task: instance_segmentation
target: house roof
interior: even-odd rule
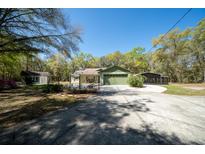
[[[106,68],[107,67],[101,68],[85,68],[84,70],[80,70],[76,71],[72,74],[72,76],[77,77],[79,77],[80,74],[87,75],[99,75],[99,72],[102,72],[107,71],[115,67],[116,68],[126,72],[130,72],[130,71],[121,67],[117,66],[113,66]]]
[[[51,74],[48,72],[44,72],[30,71],[22,71],[21,74],[23,76],[28,76],[26,75],[30,76],[28,75],[32,76],[30,75],[37,76],[48,76]]]
[[[114,68],[116,68],[125,72],[130,72],[130,71],[126,69],[119,66],[113,65],[115,66],[112,66],[102,70],[100,71],[103,72],[108,71]]]
[[[81,74],[88,75],[98,75],[100,70],[105,69],[103,68],[87,68],[83,70],[78,70],[73,73],[72,76],[77,77]]]
[[[83,73],[81,74],[86,74],[87,75],[91,74],[94,75],[98,75],[100,68],[87,68],[81,72]]]

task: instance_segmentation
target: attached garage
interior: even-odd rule
[[[105,74],[104,77],[103,81],[104,79],[104,85],[124,85],[129,84],[127,82],[128,78],[128,74]]]
[[[100,73],[101,85],[126,85],[128,84],[127,80],[128,82],[128,77],[130,73],[130,71],[125,69],[118,66],[112,66],[112,67],[105,69],[101,70]]]

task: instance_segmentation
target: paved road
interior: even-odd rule
[[[76,106],[49,114],[39,119],[20,124],[17,128],[0,133],[0,143],[5,144],[205,144],[205,97],[194,97],[176,96],[153,92],[147,92],[126,86],[103,86],[99,95],[89,98],[86,103],[82,103]]]

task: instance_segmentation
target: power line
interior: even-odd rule
[[[189,9],[188,10],[176,23],[163,35],[159,41],[160,41],[174,28],[186,15],[193,9],[191,8]],[[156,46],[158,43],[157,44],[151,47],[148,51],[149,53],[155,46],[156,48]]]

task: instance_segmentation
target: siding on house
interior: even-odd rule
[[[46,76],[40,76],[40,80],[39,84],[47,84],[48,82],[48,77]]]

